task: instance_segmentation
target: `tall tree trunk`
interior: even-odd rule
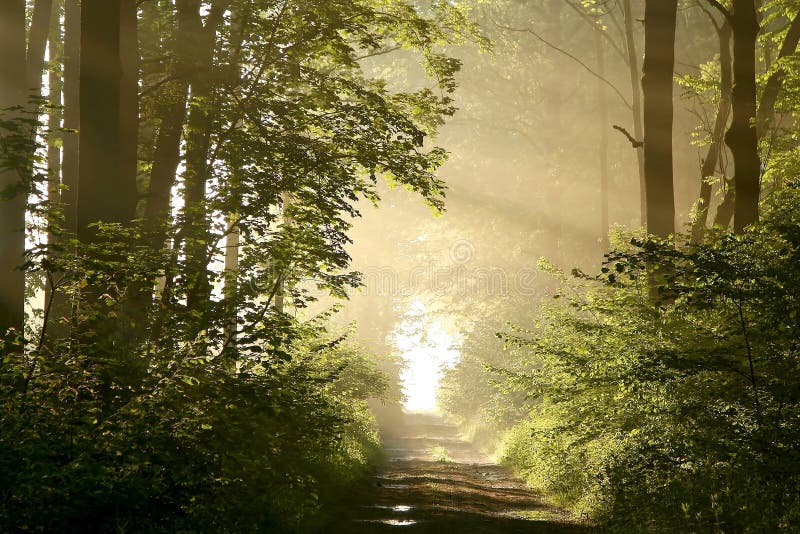
[[[730,113],[731,105],[732,77],[731,54],[730,48],[731,42],[731,25],[725,20],[718,30],[720,49],[720,64],[721,68],[720,89],[720,99],[714,126],[711,136],[711,142],[701,168],[699,203],[697,216],[692,225],[692,242],[697,243],[702,242],[706,228],[711,199],[712,185],[708,179],[714,175],[724,146],[724,136]]]
[[[208,254],[208,230],[206,218],[205,201],[211,126],[213,122],[210,106],[213,87],[210,77],[216,42],[216,33],[231,0],[213,0],[204,26],[200,17],[200,0],[177,0],[179,33],[185,37],[177,42],[177,92],[174,100],[165,108],[158,140],[145,215],[152,229],[150,245],[153,249],[163,247],[165,238],[164,225],[169,215],[170,194],[180,159],[179,152],[181,135],[186,125],[186,168],[184,174],[184,193],[183,226],[174,245],[177,249],[184,240],[187,260],[184,272],[187,294],[187,304],[191,310],[209,298],[211,289],[207,274]],[[152,337],[157,338],[164,323],[173,291],[173,273],[167,272],[164,278],[161,307],[151,333]],[[187,94],[191,86],[189,113],[187,118]]]
[[[165,87],[159,114],[158,128],[145,210],[145,216],[151,236],[150,247],[155,250],[162,248],[167,237],[163,227],[169,217],[171,191],[174,185],[180,161],[180,143],[186,119],[186,109],[189,85],[188,74],[191,69],[191,33],[197,30],[196,18],[199,12],[199,3],[195,0],[178,0],[176,4],[177,14],[177,25],[175,38],[173,42],[175,60],[170,66],[167,75],[176,79]]]
[[[636,140],[642,140],[644,136],[642,121],[642,108],[640,82],[639,61],[633,29],[633,18],[630,0],[622,0],[624,18],[625,38],[632,98],[632,116],[634,132]],[[644,163],[644,147],[637,147],[636,152],[639,175],[640,209],[641,224],[645,226],[647,221],[646,216],[647,211]]]
[[[208,276],[209,233],[206,204],[206,190],[209,173],[209,161],[210,137],[213,120],[212,108],[213,86],[211,78],[211,71],[216,40],[216,33],[214,29],[204,28],[198,11],[193,23],[192,44],[194,52],[190,80],[190,95],[186,142],[186,168],[184,174],[184,226],[186,262],[187,304],[190,309],[196,308],[198,304],[207,301],[210,295],[211,287]]]
[[[731,24],[733,31],[733,65],[732,122],[724,140],[732,152],[735,168],[733,182],[735,193],[734,222],[734,232],[742,233],[746,227],[758,221],[758,208],[760,193],[760,160],[758,152],[757,134],[754,122],[756,115],[756,49],[759,30],[758,16],[754,0],[733,0],[733,11],[731,15]]]
[[[17,268],[23,263],[25,247],[25,219],[26,195],[20,191],[11,198],[0,201],[0,294],[0,335],[4,335],[10,327],[22,332],[24,320],[24,272]],[[25,20],[25,0],[3,0],[0,4],[0,84],[0,109],[25,105],[26,63]],[[19,185],[22,175],[15,160],[22,154],[8,154],[10,161],[0,161],[0,192],[10,192]],[[13,119],[20,116],[12,112],[5,117]],[[4,136],[12,136],[12,132],[3,132]]]
[[[673,109],[673,82],[675,35],[677,8],[677,0],[647,0],[645,6],[645,54],[642,83],[644,102],[644,153],[647,231],[661,237],[666,237],[674,232],[675,207],[674,198],[672,144]]]
[[[63,0],[57,0],[53,5],[48,42],[49,58],[49,94],[48,98],[50,105],[48,130],[48,200],[55,207],[61,207],[62,199],[61,181],[63,136],[60,129],[63,117],[62,98],[64,86],[63,77],[64,45],[61,24],[61,16],[64,5]],[[49,274],[53,279],[48,279],[45,288],[45,305],[49,308],[47,313],[48,321],[44,326],[48,337],[64,338],[68,332],[66,319],[70,316],[71,307],[67,295],[55,285],[63,276],[62,271]],[[48,253],[54,261],[64,252],[60,227],[63,222],[54,218],[48,222]]]
[[[82,0],[81,24],[80,83],[80,121],[79,168],[80,192],[77,215],[78,237],[82,243],[91,243],[97,240],[96,230],[91,225],[100,221],[108,223],[128,223],[133,217],[130,199],[136,197],[136,183],[128,179],[130,172],[122,166],[121,90],[122,68],[120,41],[121,0]]]
[[[29,33],[27,51],[27,63],[26,86],[27,95],[37,99],[41,97],[42,91],[42,75],[44,67],[44,58],[53,7],[53,0],[37,0],[34,5]]]
[[[608,161],[609,139],[609,127],[608,108],[606,94],[606,84],[598,79],[598,105],[600,116],[599,170],[600,178],[600,192],[601,214],[600,220],[601,230],[601,245],[604,253],[609,249],[609,176]],[[605,56],[602,37],[599,33],[595,32],[595,45],[597,60],[597,69],[600,77],[605,77]]]
[[[139,117],[139,82],[140,60],[137,27],[137,2],[126,0],[122,0],[120,4],[120,133],[120,173],[119,180],[126,184],[126,190],[134,193],[128,200],[124,211],[134,217],[139,197],[137,186]]]
[[[228,316],[224,336],[226,345],[235,346],[237,338],[237,328],[238,310],[237,305],[238,293],[239,258],[240,236],[240,231],[238,221],[238,216],[235,214],[229,214],[228,219],[229,230],[226,237],[225,248],[225,274],[224,295],[227,303],[226,312]]]
[[[773,118],[778,96],[782,87],[786,72],[784,68],[778,67],[770,76],[767,82],[758,108],[757,117],[757,129],[758,137],[762,138],[769,130]],[[800,42],[800,15],[797,15],[792,21],[782,44],[778,57],[779,61],[795,53],[797,47]]]
[[[63,124],[65,131],[63,141],[62,174],[62,188],[61,199],[64,216],[64,230],[72,234],[77,234],[77,216],[79,160],[78,156],[79,146],[79,137],[76,132],[80,126],[80,42],[81,38],[80,17],[80,0],[65,0],[64,13],[64,111]]]

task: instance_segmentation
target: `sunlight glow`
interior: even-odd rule
[[[404,361],[404,368],[400,374],[404,394],[406,398],[404,408],[410,412],[437,412],[437,394],[442,376],[442,368],[455,366],[460,357],[460,341],[457,335],[450,332],[440,319],[434,319],[428,316],[426,305],[419,299],[415,299],[405,314],[403,320],[394,333],[394,341]]]

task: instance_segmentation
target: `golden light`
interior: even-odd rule
[[[394,341],[404,361],[404,367],[400,374],[404,394],[406,398],[404,409],[410,412],[437,412],[437,395],[442,375],[443,367],[453,367],[460,359],[460,341],[457,334],[452,333],[440,319],[430,317],[426,306],[419,298],[412,302],[401,323],[394,331]]]

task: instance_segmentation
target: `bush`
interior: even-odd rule
[[[617,532],[690,531],[767,531],[800,529],[800,300],[800,189],[791,186],[778,192],[761,225],[740,236],[717,232],[700,246],[679,237],[675,243],[635,238],[609,255],[600,276],[592,277],[575,270],[573,278],[561,277],[563,288],[530,332],[515,330],[503,336],[514,358],[501,375],[507,389],[524,390],[537,401],[505,438],[503,457],[554,502],[591,515],[600,523]]]

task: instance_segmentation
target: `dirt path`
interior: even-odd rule
[[[406,425],[385,439],[385,445],[388,461],[352,499],[352,516],[335,527],[336,532],[383,532],[387,531],[452,533],[561,532],[588,532],[588,528],[570,522],[566,515],[545,505],[505,468],[492,462],[459,437],[457,428],[434,416],[406,415]]]

